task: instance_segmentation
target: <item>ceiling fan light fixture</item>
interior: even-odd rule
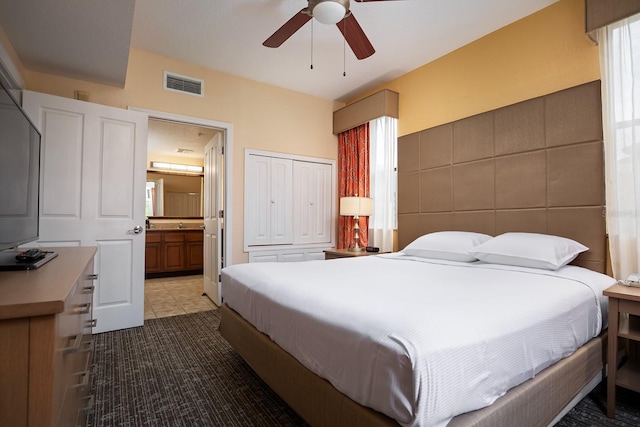
[[[321,23],[329,25],[338,23],[343,19],[347,11],[347,6],[341,0],[321,0],[311,9],[312,15],[315,19]]]

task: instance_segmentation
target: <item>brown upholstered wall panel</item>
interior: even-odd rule
[[[451,165],[452,159],[452,150],[453,128],[452,124],[448,124],[439,126],[420,132],[420,167],[423,169]]]
[[[547,223],[547,208],[541,209],[526,209],[500,210],[496,211],[496,235],[508,232],[520,232],[547,233],[548,228]]]
[[[544,97],[545,103],[545,132],[548,147],[591,141],[603,141],[600,84],[586,84],[551,94]]]
[[[471,231],[483,233],[491,235],[495,235],[495,211],[492,210],[488,211],[457,212],[453,214],[454,230],[465,231]]]
[[[453,197],[455,211],[494,209],[494,183],[495,175],[493,158],[470,163],[457,164],[453,166],[453,188],[455,189]]]
[[[420,136],[418,132],[398,138],[398,146],[402,145],[402,150],[398,150],[398,173],[405,173],[418,171],[420,167]]]
[[[420,214],[420,235],[422,235],[437,231],[446,230],[454,230],[453,219],[453,214],[449,212],[446,213]]]
[[[518,153],[541,149],[545,148],[544,119],[544,103],[543,98],[537,98],[532,100],[523,102],[502,108],[495,111],[495,156],[507,154]]]
[[[421,207],[420,211],[424,213],[429,212],[446,212],[452,210],[452,173],[451,166],[429,170],[420,172],[420,193]]]
[[[424,233],[446,230],[461,230],[481,232],[493,235],[511,231],[546,233],[572,238],[591,248],[576,259],[576,264],[604,272],[606,263],[604,205],[604,180],[600,82],[596,81],[419,132],[399,139],[398,200],[399,224],[398,236],[400,249]]]
[[[547,150],[548,180],[548,206],[575,206],[602,205],[604,201],[604,194],[603,147],[602,142],[593,142]]]
[[[398,214],[398,231],[403,230],[402,233],[398,233],[398,247],[403,248],[420,236],[425,234],[421,232],[421,219],[419,214]]]
[[[546,176],[546,155],[545,150],[527,153],[495,158],[495,196],[497,209],[529,208],[546,206],[547,181]],[[517,181],[519,185],[513,185]]]
[[[420,213],[420,197],[419,172],[412,172],[407,174],[398,174],[398,214],[413,213]]]
[[[460,120],[453,123],[453,162],[456,163],[471,161],[493,157],[494,152],[493,143],[494,135],[493,112],[488,112]]]
[[[589,247],[589,251],[579,256],[577,260],[579,262],[587,260],[605,262],[606,245],[604,237],[606,232],[603,211],[603,207],[575,207],[571,208],[550,208],[548,211],[548,233],[570,238],[576,240]]]

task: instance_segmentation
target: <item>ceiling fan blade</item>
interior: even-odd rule
[[[266,47],[276,48],[280,46],[297,31],[312,18],[308,13],[308,8],[304,8],[295,15],[268,38],[263,44]]]
[[[336,24],[342,33],[357,58],[361,60],[366,58],[374,54],[375,50],[363,30],[354,16],[352,12],[351,12],[341,21]]]

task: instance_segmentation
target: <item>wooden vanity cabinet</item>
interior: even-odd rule
[[[162,234],[152,233],[146,233],[145,258],[145,273],[156,273],[162,271],[163,262],[162,239]]]
[[[203,242],[204,232],[195,233],[187,233],[185,237],[186,239],[185,245],[186,259],[186,266],[187,270],[203,270]]]
[[[147,278],[193,274],[201,274],[203,267],[203,230],[147,230],[146,237],[145,260],[146,258],[145,273]]]
[[[84,426],[92,403],[91,392],[91,367],[93,356],[92,328],[94,324],[92,309],[92,301],[94,288],[93,259],[96,247],[79,248],[54,248],[58,256],[35,271],[0,271],[0,369],[0,426],[27,426]]]
[[[163,271],[169,272],[186,270],[185,247],[185,232],[165,232],[163,236],[164,266]]]

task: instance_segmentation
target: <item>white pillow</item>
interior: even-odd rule
[[[533,233],[509,232],[498,236],[470,250],[470,254],[487,263],[502,264],[552,270],[556,270],[572,261],[580,253],[588,250],[589,248],[571,239],[550,235]]]
[[[418,238],[404,248],[402,252],[406,255],[454,261],[467,262],[477,261],[477,258],[469,254],[469,250],[484,242],[488,241],[492,236],[480,233],[457,231],[445,231],[441,232],[436,232],[424,235]]]

